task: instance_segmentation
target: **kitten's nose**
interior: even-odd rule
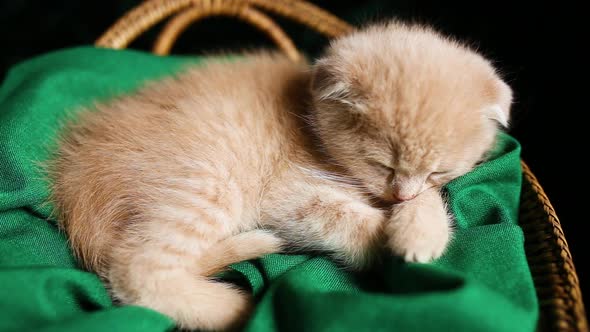
[[[407,201],[412,199],[416,197],[416,195],[401,194],[397,194],[397,193],[393,195],[395,200],[399,201],[400,202]]]

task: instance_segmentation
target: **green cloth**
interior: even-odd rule
[[[382,265],[360,274],[349,273],[322,256],[273,254],[257,260],[236,264],[233,272],[224,277],[252,288],[259,303],[245,330],[257,331],[533,331],[538,317],[537,300],[523,246],[523,233],[517,222],[521,177],[518,142],[503,133],[491,160],[448,185],[449,204],[456,218],[456,232],[451,246],[442,258],[431,264],[406,264],[393,257],[385,257]],[[194,58],[159,57],[132,51],[116,51],[83,47],[55,52],[22,63],[11,70],[0,89],[0,331],[167,331],[175,329],[171,320],[151,310],[130,306],[114,306],[100,280],[93,274],[80,269],[71,255],[64,234],[59,232],[49,214],[50,206],[43,204],[48,192],[38,166],[48,157],[59,127],[66,115],[78,107],[137,88],[145,80],[172,74]]]

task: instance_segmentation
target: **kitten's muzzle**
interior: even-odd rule
[[[409,194],[403,194],[401,195],[397,193],[393,193],[393,198],[396,202],[397,203],[408,201],[416,197],[418,195],[413,194],[407,195]]]

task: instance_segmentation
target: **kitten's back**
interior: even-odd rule
[[[243,202],[234,202],[233,205],[254,205],[262,189],[263,179],[276,170],[277,161],[282,159],[277,153],[290,153],[291,148],[284,133],[296,132],[296,125],[288,114],[301,111],[289,108],[299,96],[297,91],[307,91],[304,65],[295,65],[282,56],[270,53],[261,53],[234,60],[213,60],[187,70],[176,78],[150,83],[136,94],[119,98],[105,104],[97,104],[96,110],[81,112],[76,122],[68,126],[61,140],[58,154],[50,168],[53,183],[52,194],[62,225],[68,233],[74,252],[88,268],[102,273],[109,262],[105,250],[118,240],[119,233],[131,224],[141,222],[142,210],[148,208],[155,201],[168,199],[160,189],[210,174],[236,182],[236,189],[245,193]]]

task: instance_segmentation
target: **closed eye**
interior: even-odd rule
[[[374,161],[370,161],[370,164],[376,168],[383,172],[389,173],[393,173],[394,171],[394,169],[387,165],[380,162]]]

